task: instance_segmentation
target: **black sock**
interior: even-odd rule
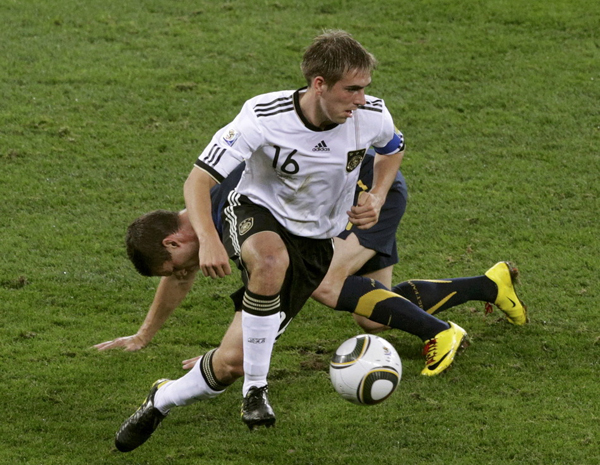
[[[379,282],[372,279],[350,275],[345,281],[335,309],[358,314],[378,323],[416,335],[425,341],[432,338],[437,334],[449,328],[447,323],[438,319],[427,313],[410,301],[389,291]]]
[[[483,274],[482,276],[436,280],[411,280],[403,282],[393,287],[392,291],[408,299],[430,314],[434,314],[455,306],[474,300],[488,302],[494,302],[497,295],[497,285]]]

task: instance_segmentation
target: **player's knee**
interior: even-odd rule
[[[255,272],[257,271],[262,274],[266,276],[271,276],[274,274],[284,274],[289,266],[289,258],[287,253],[273,253],[265,256],[259,261],[255,267]]]
[[[278,293],[283,283],[289,263],[289,258],[286,254],[270,254],[263,256],[258,260],[254,261],[252,265],[249,269],[249,289],[258,294],[272,295]]]

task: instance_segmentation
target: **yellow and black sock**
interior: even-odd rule
[[[350,276],[345,281],[335,309],[358,314],[378,323],[416,335],[424,341],[449,328],[447,323],[438,319],[427,313],[410,301],[390,291],[382,284],[372,279],[356,276]]]
[[[436,280],[411,280],[400,283],[392,288],[393,292],[409,300],[430,314],[434,314],[455,306],[474,300],[489,302],[494,302],[497,295],[497,285],[483,274],[482,276]]]

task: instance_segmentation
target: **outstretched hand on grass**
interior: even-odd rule
[[[145,347],[147,343],[143,341],[141,337],[136,334],[131,336],[120,337],[114,340],[104,342],[92,346],[100,351],[117,348],[121,348],[127,351],[137,351]]]

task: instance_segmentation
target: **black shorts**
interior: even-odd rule
[[[241,247],[244,241],[256,233],[264,231],[271,231],[277,233],[285,243],[289,257],[289,266],[280,292],[281,306],[281,325],[278,335],[282,333],[286,326],[299,312],[326,275],[333,256],[333,244],[331,239],[314,239],[297,236],[290,233],[272,216],[268,209],[253,203],[244,196],[234,193],[235,201],[229,201],[224,211],[225,220],[223,224],[223,243],[230,257],[242,272],[242,278],[246,287],[248,280],[248,275],[240,256]],[[231,295],[237,311],[241,308],[241,298],[243,297],[244,287]]]
[[[350,223],[338,237],[345,239],[353,232],[363,247],[374,250],[376,253],[355,275],[362,275],[379,270],[398,263],[398,257],[396,239],[396,234],[402,217],[406,209],[408,195],[405,179],[399,171],[395,180],[389,191],[381,211],[378,222],[372,228],[364,230],[358,228]],[[355,205],[361,189],[357,188],[355,199]],[[368,184],[365,183],[366,187],[371,188],[371,177]],[[363,173],[361,169],[361,182],[363,179]]]

